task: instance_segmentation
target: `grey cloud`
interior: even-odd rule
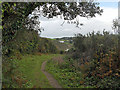
[[[105,11],[107,12],[104,13],[109,15],[104,15],[100,17],[96,18],[98,17],[91,19],[89,19],[89,20],[85,18],[80,18],[79,21],[84,24],[81,28],[81,29],[76,27],[75,25],[71,24],[64,23],[62,27],[61,24],[62,24],[64,20],[58,18],[54,18],[49,20],[44,18],[42,19],[41,17],[41,26],[44,28],[45,32],[44,30],[40,36],[42,37],[53,38],[59,37],[63,37],[67,36],[65,37],[75,36],[73,35],[79,33],[86,34],[94,30],[95,32],[100,31],[102,32],[104,28],[105,29],[108,31],[113,32],[112,27],[111,29],[112,25],[112,22],[111,21],[115,18],[115,14],[114,16],[110,16],[110,13],[112,13],[113,10],[114,10],[114,12],[117,12],[116,8],[115,10],[113,9],[111,9],[112,11],[110,12]],[[109,19],[110,19],[112,20],[108,20],[111,22],[106,22],[106,19],[104,18],[107,18],[110,17]],[[102,20],[99,19],[101,18]],[[110,9],[108,10],[109,11]]]

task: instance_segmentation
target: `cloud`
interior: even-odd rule
[[[108,22],[108,23],[113,21],[113,19],[118,18],[118,8],[112,8],[102,7],[104,11],[105,12],[101,15],[103,16],[97,16],[97,18],[96,19],[100,21],[107,22]]]
[[[51,38],[62,37],[66,37],[75,36],[73,35],[78,33],[87,34],[89,32],[93,31],[93,30],[97,32],[97,31],[101,31],[102,33],[103,29],[106,29],[108,31],[113,32],[112,27],[112,23],[113,19],[117,18],[118,16],[118,12],[117,8],[114,8],[102,7],[104,10],[103,14],[102,15],[102,16],[97,15],[97,17],[89,19],[80,17],[79,20],[79,21],[85,25],[81,26],[81,29],[76,27],[76,25],[70,24],[69,25],[66,21],[63,25],[62,27],[61,24],[65,21],[62,19],[58,18],[48,19],[50,20],[43,18],[41,20],[41,26],[45,29],[40,36],[43,37]]]
[[[120,0],[96,0],[94,1],[101,2],[118,2]]]

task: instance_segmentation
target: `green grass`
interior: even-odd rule
[[[30,83],[28,87],[33,88],[31,87],[44,88],[52,88],[52,87],[49,83],[45,75],[42,73],[41,68],[42,63],[46,60],[50,60],[52,57],[57,56],[59,55],[57,54],[51,54],[49,55],[40,55],[42,56],[36,55],[27,55],[23,56],[21,60],[17,60],[17,62],[18,68],[16,70],[20,72],[25,79],[29,81],[29,83]]]

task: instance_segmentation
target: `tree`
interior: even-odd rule
[[[3,25],[2,34],[2,42],[3,60],[3,72],[3,85],[6,87],[12,87],[13,85],[12,77],[14,74],[14,61],[12,57],[11,52],[15,52],[19,57],[19,53],[16,52],[15,50],[16,50],[21,53],[25,52],[30,53],[37,50],[44,53],[47,52],[47,53],[50,52],[55,53],[56,51],[54,50],[56,50],[50,42],[46,40],[39,40],[38,35],[35,31],[32,30],[42,31],[39,28],[40,21],[38,21],[39,16],[39,12],[40,8],[42,8],[43,16],[48,18],[52,18],[58,16],[58,15],[62,15],[64,18],[64,20],[71,20],[75,19],[78,15],[82,17],[94,17],[96,13],[97,14],[101,14],[102,12],[102,11],[99,6],[98,6],[93,2],[82,2],[78,3],[74,2],[48,2],[50,3],[44,2],[21,2],[3,2],[2,5],[2,27]],[[22,36],[22,38],[17,38],[17,36]],[[79,23],[80,22],[76,22],[77,26]],[[7,82],[6,86],[4,83],[6,83]],[[25,34],[28,33],[29,31],[29,34]],[[37,11],[37,13],[34,12]],[[32,17],[30,15],[31,13]],[[49,46],[50,43],[50,48]]]
[[[43,16],[48,18],[52,18],[58,16],[58,15],[62,15],[64,18],[64,20],[71,20],[75,19],[78,15],[82,17],[95,17],[96,14],[100,14],[104,11],[98,6],[98,3],[91,2],[87,1],[88,2],[78,2],[80,3],[74,2],[42,2],[23,2],[25,3],[19,2],[3,2],[2,5],[2,17],[3,35],[3,44],[8,42],[12,39],[13,39],[17,32],[17,30],[22,30],[26,28],[26,26],[31,30],[35,29],[41,31],[38,26],[36,28],[33,26],[40,24],[38,23],[40,22],[36,21],[39,16],[39,12],[40,8],[42,8]],[[36,10],[38,10],[37,11],[36,15],[35,12],[32,18],[28,18],[29,15]],[[74,22],[78,25],[80,24],[78,21]]]
[[[118,35],[118,48],[117,46],[118,50],[118,55],[119,57],[118,57],[120,61],[120,47],[119,48],[120,44],[120,19],[114,19],[113,22],[113,28]]]

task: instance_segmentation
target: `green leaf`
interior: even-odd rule
[[[14,3],[15,8],[16,7],[16,3]]]

